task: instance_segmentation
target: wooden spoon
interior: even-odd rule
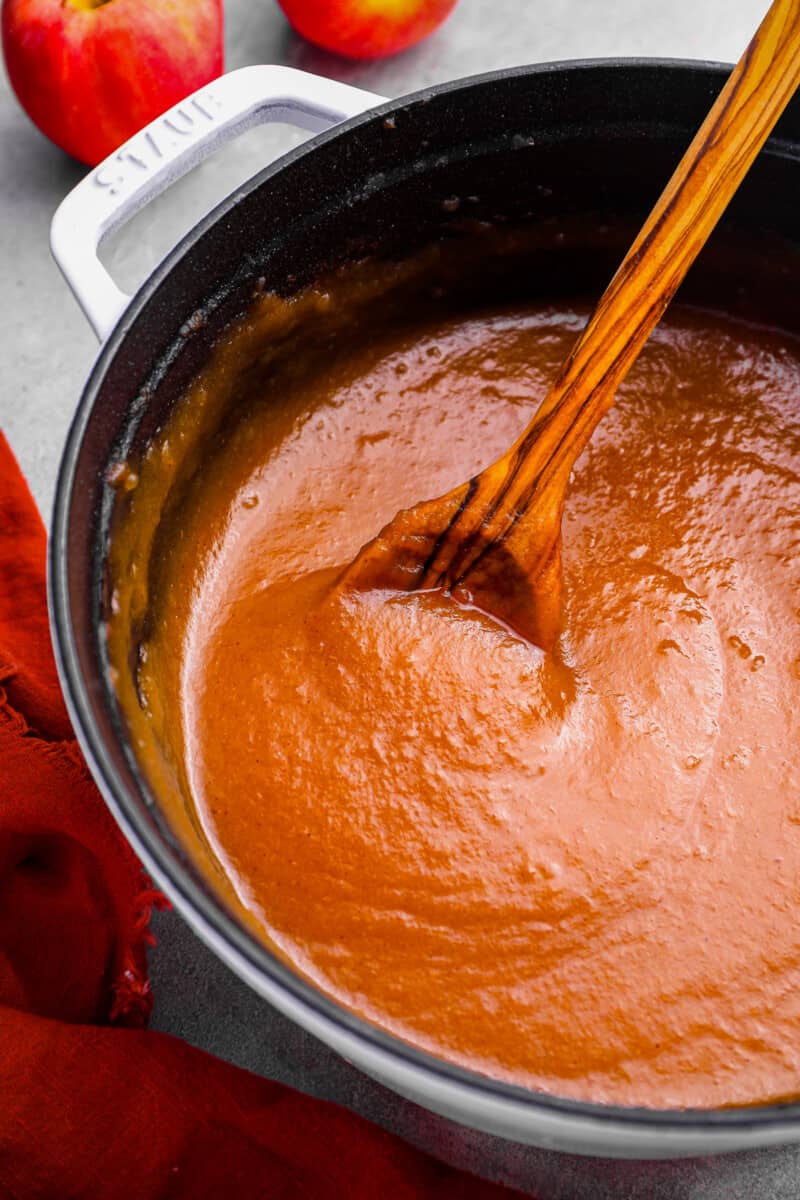
[[[495,616],[525,638],[547,649],[558,636],[561,607],[560,529],[565,493],[573,465],[613,401],[616,391],[723,212],[800,81],[800,0],[776,0],[730,77],[605,293],[529,426],[505,454],[480,473],[443,496],[400,512],[345,570],[337,586],[354,589],[429,590],[440,589]]]

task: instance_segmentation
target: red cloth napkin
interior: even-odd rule
[[[226,1196],[358,1200],[362,1198],[496,1200],[513,1194],[447,1167],[351,1113],[230,1066],[168,1036],[144,1030],[151,1003],[145,955],[149,910],[156,897],[90,780],[75,743],[59,691],[49,638],[44,584],[45,534],[31,495],[0,432],[0,1196],[5,1200],[167,1200]]]

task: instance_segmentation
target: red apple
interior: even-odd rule
[[[278,0],[294,29],[309,41],[327,50],[355,59],[372,59],[400,52],[422,40],[442,23],[455,6],[457,0]]]
[[[2,42],[9,78],[22,106],[39,129],[64,150],[89,165],[95,165],[146,124],[194,90],[218,76],[223,71],[222,0],[2,0]]]

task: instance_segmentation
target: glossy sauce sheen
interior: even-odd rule
[[[787,336],[677,306],[654,336],[575,470],[564,515],[564,635],[550,658],[487,618],[436,595],[330,595],[336,572],[400,507],[446,490],[499,454],[525,426],[584,320],[586,311],[527,307],[478,312],[349,342],[315,371],[280,376],[279,405],[256,404],[230,429],[181,516],[181,546],[168,560],[160,584],[171,645],[153,635],[141,690],[179,720],[186,782],[206,834],[244,904],[284,955],[343,1004],[414,1044],[485,1073],[566,1096],[655,1107],[751,1104],[800,1093],[800,807],[796,713],[800,699],[800,348]]]

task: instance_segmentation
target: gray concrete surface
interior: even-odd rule
[[[151,957],[156,1003],[154,1025],[247,1068],[349,1106],[446,1159],[549,1200],[797,1200],[800,1195],[800,1150],[793,1148],[677,1163],[634,1164],[567,1158],[509,1144],[449,1124],[401,1100],[369,1080],[269,1008],[217,962],[175,915],[167,912],[154,921],[158,942]],[[272,0],[227,0],[227,67],[257,62],[282,62],[351,82],[390,96],[469,73],[529,62],[592,56],[675,56],[733,61],[768,5],[760,0],[564,0],[463,0],[448,23],[424,45],[388,62],[369,65],[347,63],[304,44],[291,34]],[[48,221],[61,197],[80,179],[84,169],[58,152],[26,121],[2,76],[0,86],[0,418],[46,517],[49,512],[57,463],[69,418],[96,349],[92,335],[48,256]],[[255,131],[199,169],[127,227],[103,255],[122,284],[130,288],[193,221],[240,180],[297,140],[295,132],[274,129]]]

